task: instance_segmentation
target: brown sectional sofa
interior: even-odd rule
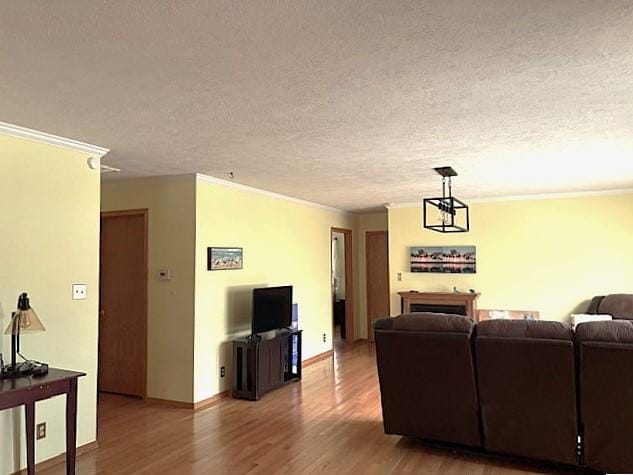
[[[412,436],[429,441],[486,453],[532,459],[614,473],[633,473],[633,320],[633,303],[633,294],[603,297],[590,311],[606,314],[605,305],[617,320],[585,323],[578,326],[575,333],[569,325],[560,322],[496,320],[476,324],[466,317],[455,315],[421,313],[377,320],[374,327],[385,433]]]

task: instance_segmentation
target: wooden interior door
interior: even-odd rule
[[[98,390],[103,391],[141,397],[145,397],[146,381],[147,327],[147,210],[132,210],[129,211],[102,213],[101,221],[100,274],[99,365],[98,374]]]
[[[390,315],[389,298],[389,268],[388,245],[388,231],[366,232],[366,264],[367,312],[368,338],[373,342],[373,333],[372,326],[373,320]]]

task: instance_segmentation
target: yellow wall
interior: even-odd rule
[[[47,329],[45,333],[26,335],[22,337],[22,350],[26,357],[46,362],[53,366],[86,372],[87,376],[80,379],[78,392],[78,446],[96,440],[96,395],[99,228],[99,173],[89,169],[86,163],[88,155],[48,145],[0,135],[0,321],[2,333],[6,329],[19,292],[28,291],[31,303]],[[23,409],[0,411],[0,474],[11,473],[25,466]],[[36,442],[36,455],[38,462],[65,452],[65,398],[58,397],[36,404],[36,423],[47,421],[48,437]],[[88,299],[80,301],[71,300],[71,283],[87,283]],[[1,336],[0,349],[7,363],[10,357],[10,336]]]
[[[203,400],[229,388],[231,365],[231,340],[234,335],[248,334],[250,327],[252,288],[288,284],[293,286],[293,300],[299,304],[299,325],[303,330],[303,359],[332,349],[332,301],[330,279],[330,230],[331,226],[353,228],[355,217],[204,181],[199,178],[196,191],[196,265],[195,334],[195,401]],[[207,248],[211,246],[244,247],[244,270],[206,271]],[[219,368],[224,365],[227,370],[227,378],[219,378]],[[328,341],[321,341],[325,332]]]
[[[304,359],[331,349],[332,316],[330,278],[330,230],[331,226],[355,228],[355,217],[197,179],[194,175],[123,181],[104,184],[102,190],[102,211],[144,208],[149,209],[149,306],[148,397],[187,402],[198,402],[229,388],[231,365],[231,337],[250,332],[251,290],[259,286],[290,284],[294,285],[294,299],[299,305],[300,325],[304,330]],[[207,250],[208,246],[236,246],[244,248],[244,270],[207,272]],[[172,281],[157,280],[157,271],[163,268],[171,269]],[[226,366],[226,378],[220,378],[220,366]],[[326,344],[322,340],[322,333],[328,334]]]
[[[186,176],[120,181],[112,183],[104,182],[102,189],[102,211],[147,208],[149,221],[148,262],[148,369],[147,389],[148,397],[176,401],[191,402],[193,398],[193,365],[194,273],[195,191],[195,177]],[[171,281],[158,280],[158,269],[171,269]]]
[[[542,200],[475,203],[471,205],[471,232],[449,235],[423,230],[420,207],[389,209],[391,310],[393,316],[400,312],[400,301],[396,292],[403,290],[449,291],[455,286],[464,291],[472,287],[482,293],[478,308],[539,310],[543,319],[566,321],[572,312],[584,311],[592,296],[623,292],[633,293],[633,194],[612,196],[600,196]],[[408,272],[408,247],[427,245],[477,245],[477,275],[439,274],[414,274]],[[402,272],[403,281],[396,280],[398,272]]]
[[[366,245],[366,232],[371,231],[386,231],[388,228],[388,223],[387,210],[381,212],[362,214],[358,216],[357,244],[356,248],[358,252],[357,266],[358,284],[358,293],[359,297],[357,306],[358,310],[356,324],[358,330],[357,338],[367,338],[367,308],[366,257],[365,253]]]

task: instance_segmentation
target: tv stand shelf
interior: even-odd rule
[[[279,330],[272,336],[257,339],[245,338],[233,341],[233,397],[254,400],[258,400],[264,394],[285,384],[301,380],[301,344],[302,330]],[[292,362],[295,355],[296,361]]]

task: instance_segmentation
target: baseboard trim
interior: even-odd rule
[[[230,396],[230,391],[224,391],[211,397],[195,403],[169,400],[156,398],[147,398],[146,401],[150,403],[166,406],[174,408],[191,410],[196,411],[204,409],[213,405],[219,401]]]
[[[180,401],[170,400],[158,398],[151,398],[147,397],[149,398],[145,398],[145,402],[158,405],[166,406],[174,408],[183,409],[193,409],[193,403]]]
[[[208,398],[193,404],[193,410],[196,411],[204,409],[214,405],[222,399],[230,397],[230,391],[227,390]]]
[[[304,367],[308,367],[321,361],[327,359],[334,356],[334,350],[329,350],[325,352],[314,356],[305,360],[303,360],[302,365]]]
[[[60,454],[49,459],[43,461],[36,464],[35,471],[38,472],[41,470],[45,470],[61,464],[65,464],[66,452]],[[76,457],[80,456],[98,448],[98,441],[94,441],[83,445],[76,448]],[[27,470],[26,468],[19,471],[13,473],[12,475],[27,475]]]

